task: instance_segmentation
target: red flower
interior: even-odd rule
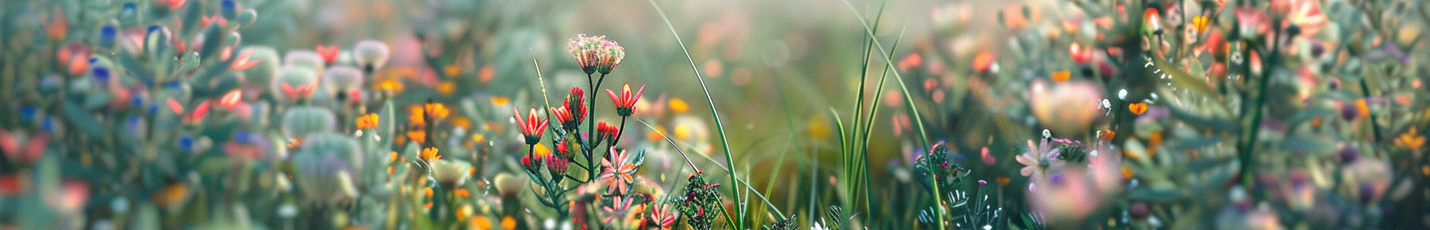
[[[598,143],[604,140],[612,141],[608,144],[614,145],[615,138],[619,133],[619,128],[615,127],[615,126],[605,122],[598,122],[597,127],[596,138],[593,143]]]
[[[553,117],[561,124],[563,129],[569,130],[573,130],[577,128],[576,122],[573,118],[573,113],[564,106],[562,107],[554,107],[549,109]]]
[[[1071,56],[1075,63],[1081,65],[1089,63],[1092,60],[1094,52],[1090,49],[1083,48],[1079,43],[1073,42],[1069,47],[1069,52]]]
[[[554,178],[559,178],[558,176],[564,175],[567,171],[568,167],[568,161],[560,156],[558,155],[550,155],[545,158],[547,168]]]
[[[546,119],[538,119],[537,115],[537,111],[533,106],[529,111],[527,119],[523,120],[520,116],[520,114],[514,106],[513,108],[514,116],[525,139],[526,144],[530,145],[534,145],[540,142],[541,137],[548,124]]]
[[[607,89],[608,94],[615,105],[618,115],[623,116],[629,116],[634,113],[635,105],[643,92],[645,86],[644,85],[632,96],[629,85],[629,84],[623,85],[622,93],[619,97],[614,91]]]
[[[566,139],[561,139],[561,140],[557,142],[555,147],[558,154],[564,157],[568,158],[572,157],[569,150],[568,143]]]
[[[314,49],[321,57],[325,62],[329,63],[333,63],[337,59],[339,52],[339,48],[334,45],[325,46],[319,45]]]
[[[533,162],[532,155],[526,155],[526,156],[521,157],[520,162],[527,170],[531,170],[533,173],[542,164],[542,160],[538,157],[539,158],[534,160]]]
[[[584,92],[578,87],[573,87],[566,99],[561,108],[550,108],[553,114],[566,130],[573,130],[577,129],[586,116],[588,111],[584,103]]]
[[[1160,16],[1156,8],[1149,8],[1145,11],[1144,15],[1143,25],[1142,29],[1145,34],[1151,34],[1160,35],[1162,32],[1162,27],[1161,23]]]
[[[654,222],[658,228],[663,229],[671,229],[675,221],[676,217],[669,206],[668,204],[656,204],[652,206],[652,211],[650,217],[652,222]]]

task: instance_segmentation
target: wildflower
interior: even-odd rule
[[[1046,125],[1051,131],[1059,133],[1083,133],[1099,116],[1098,104],[1103,94],[1102,89],[1098,84],[1085,80],[1069,80],[1065,82],[1054,84],[1049,84],[1044,80],[1038,79],[1031,83],[1029,93],[1030,105],[1034,116],[1040,124]]]
[[[441,151],[438,148],[434,147],[428,147],[421,150],[420,157],[421,159],[429,161],[434,161],[439,159],[442,157],[441,156],[437,154]]]
[[[579,127],[579,124],[585,119],[588,112],[584,98],[584,91],[578,87],[573,87],[563,103],[562,108],[570,114],[568,118],[559,118],[562,122],[563,126],[569,130],[573,130]]]
[[[1271,5],[1273,6],[1273,13],[1284,15],[1286,18],[1282,26],[1295,25],[1299,33],[1293,34],[1298,36],[1308,37],[1317,34],[1328,21],[1327,16],[1322,12],[1319,1],[1307,0],[1273,0]]]
[[[610,150],[609,158],[603,160],[601,164],[605,170],[600,174],[599,179],[601,179],[603,184],[607,184],[607,191],[614,193],[625,193],[628,189],[634,180],[633,176],[636,170],[637,165],[626,160],[628,156],[624,150],[617,151],[614,146]]]
[[[1090,183],[1085,172],[1080,168],[1075,168],[1071,170],[1065,170],[1061,173],[1050,177],[1038,177],[1032,179],[1033,183],[1039,184],[1038,189],[1026,191],[1030,207],[1051,224],[1056,223],[1077,223],[1090,215],[1098,207],[1102,197]]]
[[[1160,19],[1160,14],[1156,8],[1148,8],[1145,12],[1143,16],[1144,17],[1143,21],[1142,32],[1145,34],[1157,35],[1161,35],[1163,31]]]
[[[556,151],[562,157],[568,158],[568,159],[572,157],[570,150],[571,148],[568,141],[566,139],[562,139],[558,141],[555,143]]]
[[[333,93],[341,99],[345,97],[358,92],[363,85],[364,79],[364,75],[362,71],[354,67],[346,66],[335,66],[327,71],[322,78],[322,85],[326,87],[329,92]],[[361,99],[359,98],[350,98],[353,99]]]
[[[566,159],[559,155],[550,155],[546,157],[545,161],[547,168],[552,175],[553,178],[559,179],[567,172],[569,163]]]
[[[1237,28],[1239,29],[1238,34],[1244,39],[1251,39],[1264,33],[1270,29],[1268,23],[1269,19],[1265,12],[1257,9],[1244,7],[1235,10],[1235,14],[1238,24]]]
[[[572,39],[568,44],[568,50],[582,68],[588,75],[598,72],[605,74],[609,74],[614,67],[620,63],[624,56],[624,48],[614,41],[605,39],[605,36],[588,36],[584,34],[580,34],[577,39]]]
[[[356,125],[357,129],[372,129],[376,128],[379,122],[379,116],[374,113],[370,113],[365,115],[359,116],[356,120]]]
[[[996,54],[987,51],[983,51],[976,55],[973,60],[972,64],[972,68],[976,71],[981,72],[997,71],[997,58]]]
[[[1083,48],[1081,44],[1075,42],[1069,45],[1069,53],[1075,63],[1081,65],[1089,63],[1092,59],[1094,54],[1092,49]]]
[[[319,45],[315,47],[314,51],[319,54],[322,59],[326,63],[332,64],[337,58],[340,50],[336,45],[329,45],[327,46]]]
[[[30,136],[23,133],[13,133],[0,127],[0,150],[3,150],[5,157],[11,161],[30,163],[36,162],[41,158],[46,147],[49,142],[49,138],[47,134],[42,134]]]
[[[549,108],[552,116],[560,123],[562,128],[569,131],[577,129],[579,126],[578,121],[574,119],[574,115],[572,111],[570,111],[566,105],[561,107],[555,107]]]
[[[1060,148],[1054,148],[1049,142],[1049,138],[1044,138],[1039,145],[1035,145],[1031,139],[1026,142],[1030,150],[1022,154],[1016,156],[1016,161],[1026,166],[1020,170],[1020,174],[1024,176],[1031,176],[1035,178],[1043,178],[1050,168],[1056,167],[1060,167],[1064,162],[1057,159],[1061,150]]]
[[[672,228],[676,217],[672,211],[670,210],[670,206],[667,204],[653,204],[652,207],[652,211],[650,214],[650,221],[656,224],[653,226],[663,230],[667,230]]]
[[[306,68],[299,68],[298,67],[285,67],[279,71],[278,78],[273,81],[273,91],[281,93],[274,95],[281,99],[290,102],[307,99],[312,95],[318,83],[316,71]]]
[[[520,116],[520,113],[513,106],[514,117],[519,126],[520,130],[524,137],[526,145],[535,145],[539,143],[542,135],[548,124],[547,119],[542,119],[538,120],[536,109],[533,107],[529,110],[527,119],[523,120]]]
[[[615,139],[619,134],[619,128],[615,127],[615,126],[605,122],[598,122],[597,127],[597,131],[595,141],[592,143],[598,143],[604,140],[613,145],[615,143]]]
[[[370,40],[366,40],[357,43],[353,49],[354,62],[365,71],[370,73],[383,67],[389,59],[390,51],[389,47],[386,44],[379,41]]]
[[[519,160],[522,165],[528,170],[534,172],[542,165],[542,159],[539,158],[533,159],[533,155],[525,155]]]
[[[1410,127],[1408,131],[1400,135],[1395,141],[1399,145],[1403,145],[1412,150],[1417,151],[1422,147],[1425,142],[1425,136],[1418,134],[1418,130],[1414,127]]]
[[[629,116],[634,113],[636,104],[644,90],[644,85],[632,96],[629,85],[630,84],[625,84],[622,89],[622,93],[618,96],[614,91],[607,89],[608,94],[611,98],[615,106],[618,115],[625,117],[625,116]]]
[[[630,209],[633,203],[633,198],[625,198],[621,196],[615,196],[612,200],[611,206],[605,206],[601,208],[605,211],[607,216],[602,221],[607,224],[611,224],[616,218],[624,216]]]

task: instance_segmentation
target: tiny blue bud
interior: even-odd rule
[[[32,120],[37,113],[38,112],[36,107],[27,105],[26,106],[22,106],[19,113],[21,120],[30,121]]]
[[[185,136],[180,137],[178,141],[178,146],[181,150],[186,152],[191,151],[194,143],[193,138],[190,136],[185,135]]]
[[[115,38],[117,35],[117,29],[113,26],[105,26],[101,28],[99,41],[101,47],[111,47],[114,43]]]
[[[103,67],[96,67],[93,69],[93,73],[97,80],[103,82],[108,82],[110,77],[110,73],[108,69]]]

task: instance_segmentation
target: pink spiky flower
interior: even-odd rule
[[[588,36],[584,34],[580,34],[577,39],[571,39],[568,45],[568,50],[585,72],[589,75],[599,71],[601,74],[609,74],[614,67],[620,63],[624,56],[624,48],[614,41],[605,39],[605,36]]]

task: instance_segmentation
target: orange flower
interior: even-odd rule
[[[442,158],[439,154],[438,156],[439,150],[439,149],[434,147],[428,147],[421,150],[421,155],[422,159],[429,161],[432,161],[437,160]]]
[[[1402,134],[1396,139],[1396,143],[1407,147],[1413,150],[1417,150],[1421,148],[1425,142],[1425,138],[1423,135],[1419,135],[1418,131],[1415,127],[1411,127],[1408,131]]]
[[[374,113],[370,113],[366,115],[360,116],[356,120],[356,125],[358,129],[372,129],[376,128],[379,121],[379,116]]]
[[[979,72],[987,72],[991,70],[995,64],[997,58],[996,54],[986,51],[978,53],[973,60],[972,65],[973,69]]]

